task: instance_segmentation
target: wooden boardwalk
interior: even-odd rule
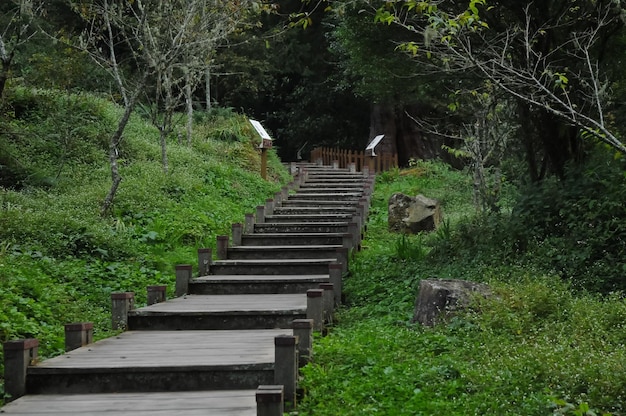
[[[199,256],[199,269],[209,272],[192,278],[190,266],[177,267],[177,290],[179,297],[140,308],[132,308],[132,294],[113,294],[113,315],[128,329],[119,335],[90,344],[90,324],[80,324],[81,344],[61,356],[35,363],[37,341],[28,340],[5,344],[5,389],[19,397],[0,409],[0,413],[11,415],[208,415],[282,415],[282,401],[294,405],[297,388],[297,368],[311,357],[312,331],[321,329],[341,297],[341,275],[347,268],[348,251],[358,247],[373,185],[372,177],[343,170],[308,165],[300,167],[300,174],[290,193],[284,189],[257,211],[255,223],[244,225],[249,232],[236,236],[234,225],[231,243],[220,248],[219,237],[217,261],[205,250]],[[119,304],[128,308],[119,313]]]

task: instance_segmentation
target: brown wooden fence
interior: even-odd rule
[[[355,151],[343,149],[321,147],[311,150],[311,163],[322,159],[323,165],[331,165],[333,161],[339,162],[339,168],[346,168],[349,164],[354,163],[357,171],[362,171],[364,166],[368,166],[371,171],[380,172],[386,171],[398,166],[398,158],[397,154],[381,154],[373,157],[363,151]]]

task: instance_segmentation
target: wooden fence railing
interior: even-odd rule
[[[311,150],[311,162],[315,162],[321,159],[324,165],[331,165],[333,161],[337,161],[340,168],[346,168],[349,164],[354,163],[357,171],[362,171],[365,166],[369,167],[370,171],[379,172],[386,171],[398,166],[398,158],[397,154],[382,154],[372,157],[364,151],[355,151],[342,149],[323,147],[319,147]]]

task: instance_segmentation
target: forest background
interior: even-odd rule
[[[549,340],[561,353],[543,351],[545,357],[567,357],[567,345],[584,345],[571,371],[557,358],[549,369],[522,367],[492,376],[519,381],[525,373],[533,375],[523,387],[514,381],[501,398],[488,388],[494,403],[471,407],[491,414],[505,414],[498,404],[508,402],[513,415],[532,400],[524,414],[545,414],[550,396],[556,411],[589,413],[589,404],[617,415],[623,411],[626,372],[618,351],[623,350],[626,214],[624,148],[624,27],[626,6],[615,0],[561,0],[548,2],[488,1],[307,1],[11,0],[0,3],[0,259],[2,340],[23,336],[44,337],[43,355],[59,352],[58,316],[78,317],[86,312],[102,322],[108,292],[170,281],[172,263],[188,261],[196,247],[213,244],[212,238],[287,179],[277,160],[294,161],[317,145],[361,149],[375,134],[386,134],[379,152],[397,153],[406,171],[382,175],[373,225],[384,223],[384,199],[391,190],[431,191],[453,215],[436,236],[397,239],[381,230],[367,253],[354,265],[361,275],[377,275],[380,281],[347,287],[352,312],[344,311],[343,322],[375,346],[371,328],[355,324],[354,316],[376,318],[372,322],[388,329],[404,319],[419,278],[408,277],[387,297],[398,301],[388,308],[374,292],[386,278],[394,282],[406,273],[513,283],[503,305],[486,306],[488,323],[471,316],[424,338],[424,352],[449,361],[431,363],[431,376],[452,390],[439,409],[420,386],[379,399],[363,388],[351,398],[372,410],[399,407],[393,396],[415,401],[416,409],[453,412],[469,404],[452,400],[461,391],[477,402],[484,399],[475,392],[492,384],[480,378],[468,381],[447,352],[477,326],[497,337]],[[321,393],[332,387],[331,369],[388,377],[398,369],[381,361],[362,362],[312,367],[308,375],[314,381],[301,411],[327,415],[351,403],[345,396],[325,410]],[[260,182],[253,173],[259,168],[251,129],[237,112],[262,121],[275,137],[276,153],[271,154],[270,182]],[[391,277],[376,274],[381,262],[398,263],[404,266]],[[320,353],[338,348],[331,335]],[[592,322],[583,320],[582,307],[594,311]],[[439,160],[454,168],[425,164],[420,160]],[[548,322],[560,325],[558,343]],[[475,345],[492,345],[484,338],[471,338]],[[614,372],[600,377],[601,362]],[[514,389],[531,390],[514,399]],[[55,307],[40,301],[50,296]],[[384,346],[394,351],[391,336]]]

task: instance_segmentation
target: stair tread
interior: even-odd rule
[[[287,282],[310,281],[324,281],[329,279],[329,275],[319,274],[312,274],[310,275],[210,275],[198,277],[191,280],[191,283],[204,283],[229,281],[246,282],[257,282],[261,283],[266,282]]]
[[[256,251],[260,250],[264,251],[283,250],[289,251],[304,250],[331,250],[339,248],[342,248],[342,245],[264,245],[260,246],[249,245],[245,246],[241,246],[229,247],[227,251]]]
[[[35,366],[29,368],[29,374],[42,374],[61,371],[68,372],[101,368],[128,372],[131,368],[140,369],[188,368],[199,368],[240,365],[274,364],[274,337],[286,333],[286,329],[256,329],[254,330],[201,330],[179,331],[128,331],[111,338],[107,338],[56,357],[43,361]]]
[[[215,391],[201,391],[151,392],[139,394],[133,393],[66,394],[28,395],[6,405],[1,410],[8,415],[32,415],[60,416],[94,414],[114,414],[118,416],[148,416],[160,415],[195,416],[203,414],[218,414],[224,416],[256,416],[256,409],[255,390],[219,390]]]
[[[312,263],[317,264],[321,264],[336,261],[336,258],[324,258],[320,259],[249,259],[251,260],[244,259],[222,260],[215,260],[212,264],[217,266],[224,265],[271,265],[276,263],[287,264],[308,264]]]

